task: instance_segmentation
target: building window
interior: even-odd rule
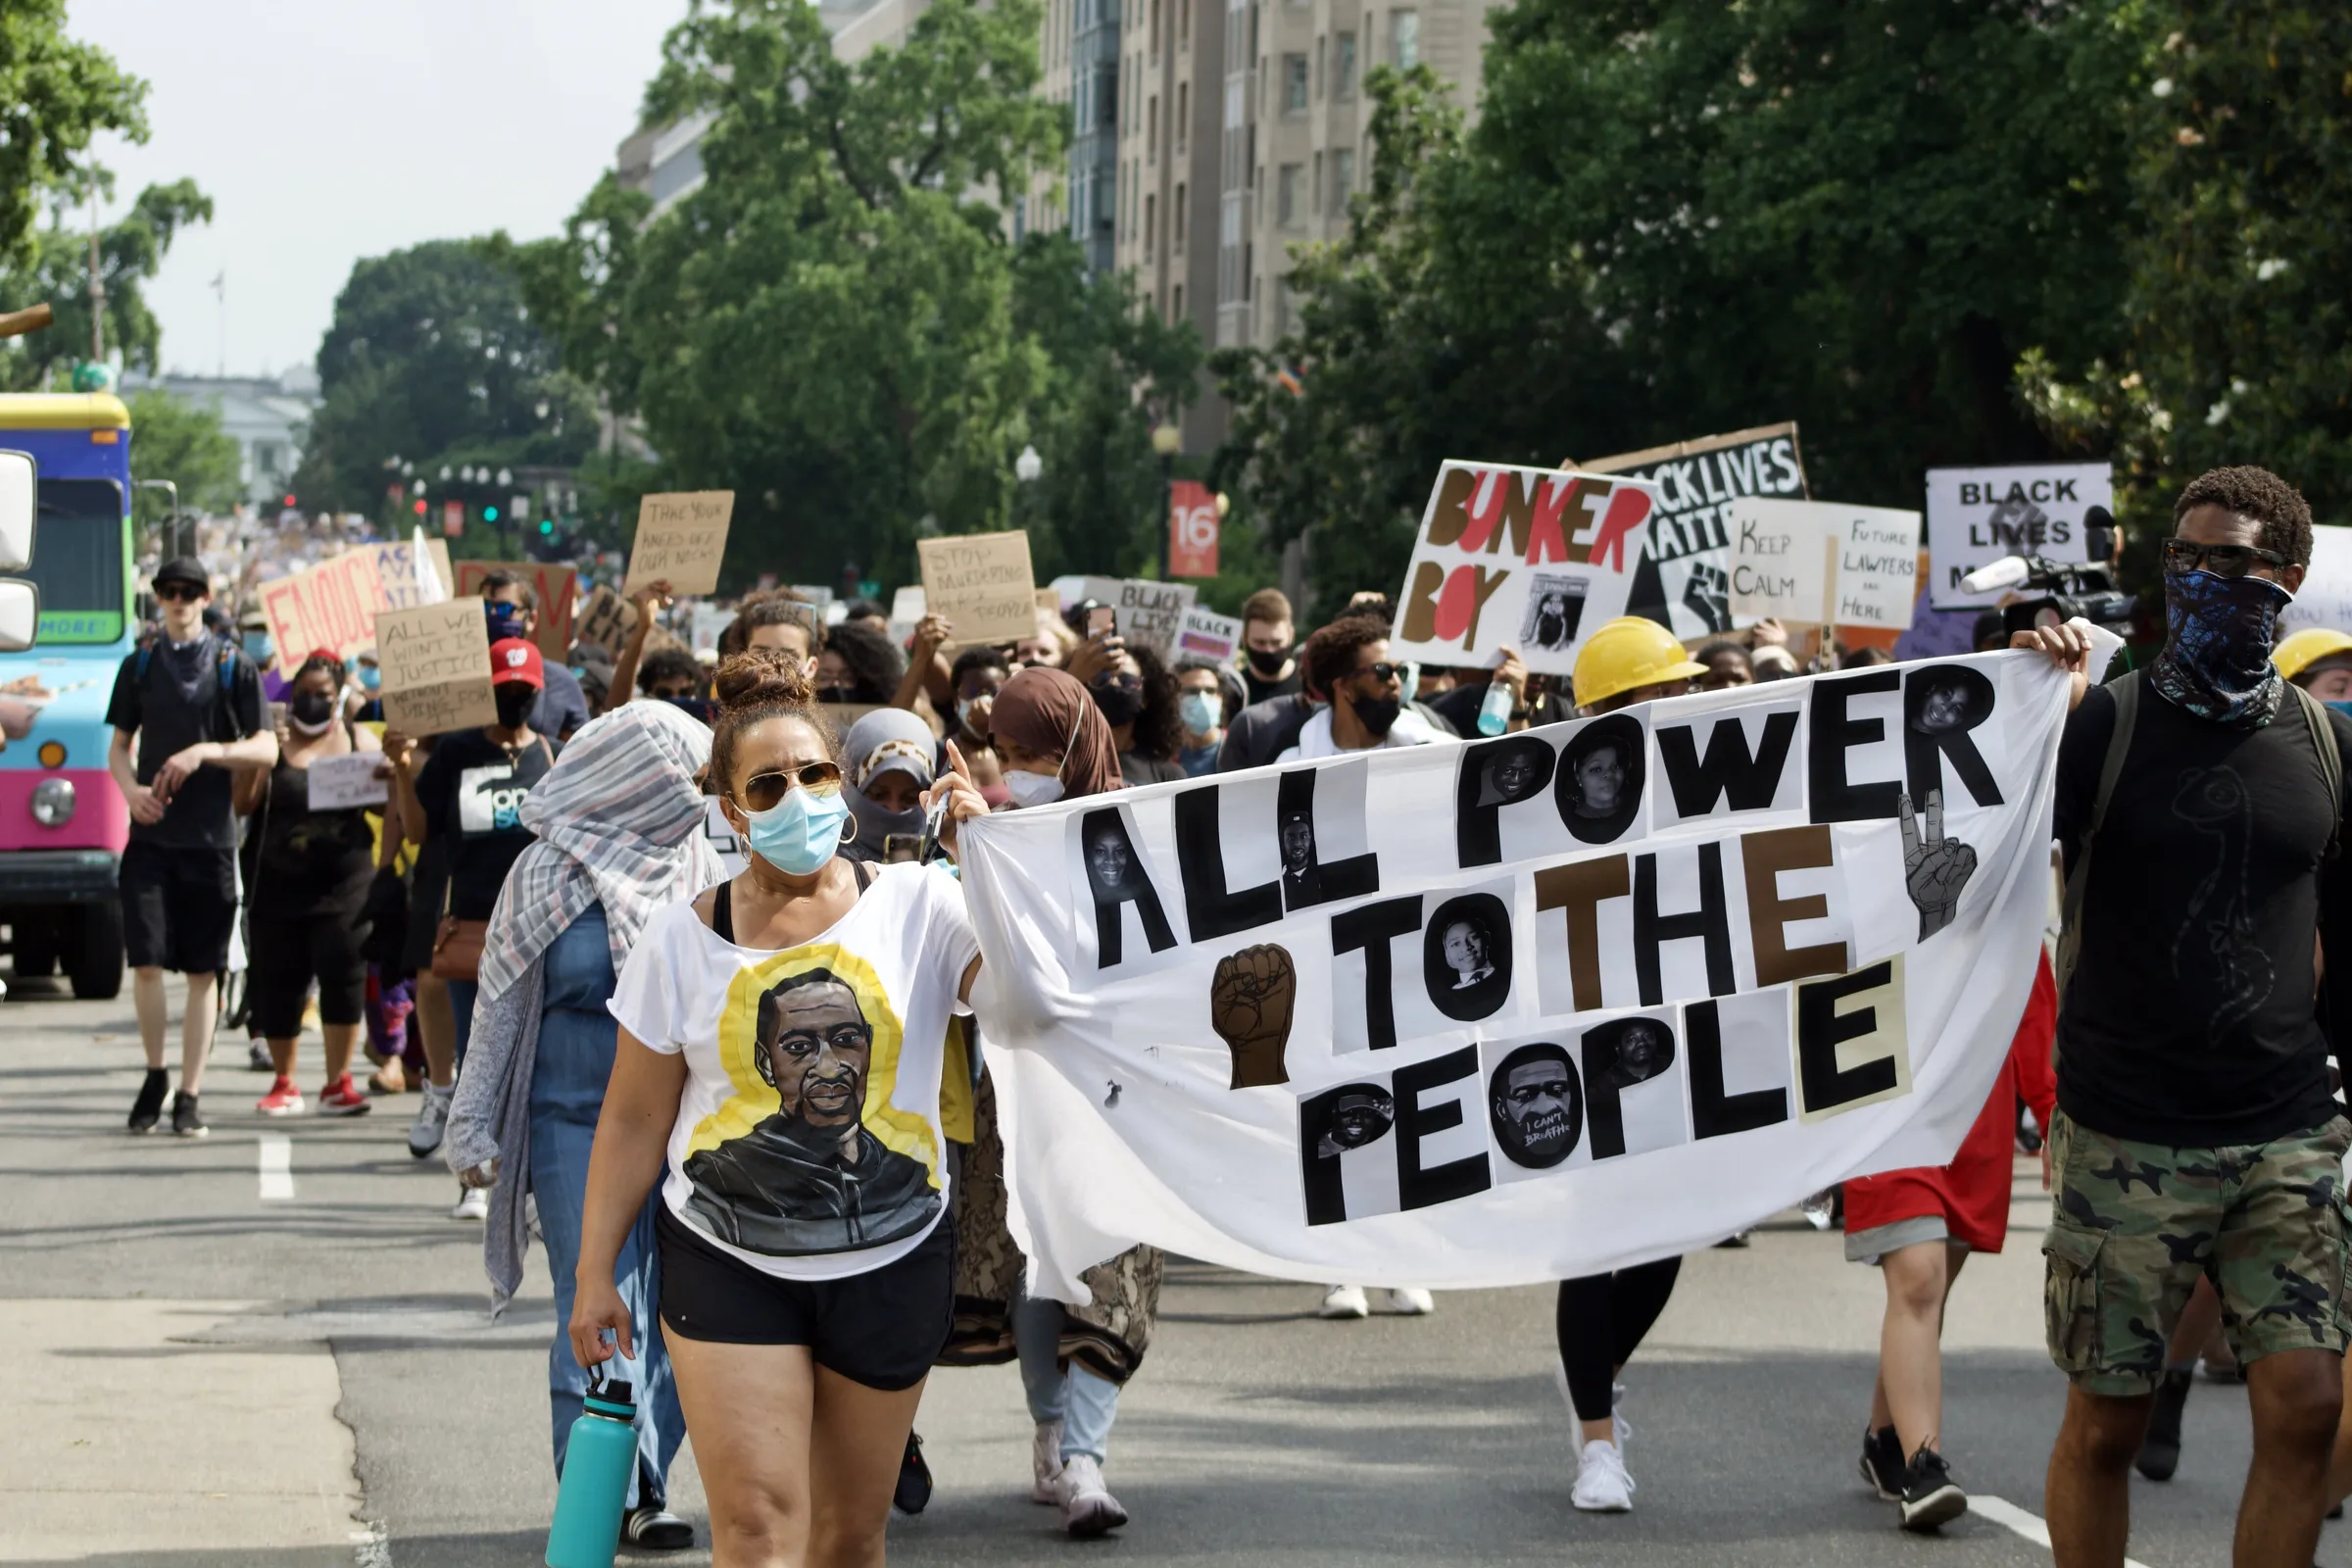
[[[1352,100],[1356,90],[1356,33],[1343,32],[1336,35],[1332,82],[1333,97],[1341,102]]]
[[[1294,226],[1303,217],[1301,199],[1305,171],[1302,165],[1293,163],[1280,166],[1278,172],[1277,195],[1277,214],[1279,225],[1286,227]]]
[[[1180,247],[1185,243],[1187,227],[1187,185],[1180,181],[1175,189],[1172,217],[1173,243]]]
[[[1283,56],[1283,97],[1282,106],[1285,113],[1303,112],[1308,108],[1309,69],[1307,57],[1302,53],[1288,53]]]
[[[1153,247],[1155,228],[1155,195],[1146,194],[1144,198],[1143,244],[1148,252]]]
[[[1179,19],[1179,41],[1182,48],[1189,51],[1190,41],[1190,16],[1193,0],[1176,0]]]
[[[1353,191],[1354,172],[1354,154],[1352,149],[1337,149],[1332,154],[1332,211],[1335,216],[1346,218],[1349,199]]]
[[[1154,94],[1149,101],[1146,130],[1147,147],[1146,152],[1146,162],[1156,162],[1158,155],[1158,133],[1159,123],[1158,111],[1159,99]]]
[[[1185,155],[1189,140],[1189,82],[1179,84],[1176,106],[1175,122],[1171,138],[1176,156]]]
[[[1150,26],[1148,35],[1150,51],[1152,57],[1157,58],[1160,48],[1161,6],[1159,0],[1151,0]]]
[[[1313,72],[1313,96],[1316,103],[1324,100],[1326,82],[1326,37],[1320,34],[1316,37]]]
[[[1253,243],[1245,243],[1243,257],[1245,298],[1253,300],[1255,296],[1252,285],[1253,250]]]
[[[1171,291],[1171,303],[1169,318],[1171,324],[1182,320],[1184,317],[1184,289],[1182,283],[1174,284]]]
[[[1324,210],[1324,154],[1318,150],[1312,156],[1311,186],[1311,211],[1319,217]]]
[[[1400,9],[1391,13],[1390,26],[1392,62],[1398,71],[1410,71],[1420,64],[1418,14],[1416,10]]]

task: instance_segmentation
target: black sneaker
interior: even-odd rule
[[[169,1073],[163,1069],[150,1069],[145,1074],[142,1085],[128,1118],[127,1129],[131,1134],[150,1134],[156,1129],[169,1089]]]
[[[923,1511],[931,1497],[934,1488],[933,1478],[922,1455],[920,1435],[910,1432],[893,1497],[893,1504],[902,1514],[916,1515]]]
[[[1904,1469],[1900,1455],[1900,1441],[1893,1426],[1874,1430],[1866,1429],[1859,1467],[1861,1477],[1882,1501],[1899,1502],[1903,1496]]]
[[[1902,1528],[1918,1532],[1933,1531],[1967,1510],[1967,1496],[1952,1479],[1941,1455],[1924,1446],[1906,1467],[1900,1500]]]
[[[669,1551],[689,1549],[693,1544],[693,1531],[689,1523],[657,1504],[640,1506],[625,1512],[619,1532],[619,1544],[647,1551]]]
[[[2190,1370],[2166,1371],[2158,1387],[2143,1440],[2134,1461],[2135,1468],[2148,1480],[2160,1482],[2169,1480],[2176,1473],[2180,1453],[2183,1411],[2192,1382]]]
[[[202,1138],[208,1136],[209,1128],[200,1115],[197,1097],[184,1092],[174,1094],[172,1107],[172,1130],[175,1135],[186,1138]]]

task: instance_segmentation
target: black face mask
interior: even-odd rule
[[[823,704],[853,704],[857,701],[855,688],[842,686],[819,687],[814,694],[816,701]]]
[[[328,695],[310,690],[295,692],[289,702],[289,712],[294,721],[308,726],[315,731],[324,726],[332,713],[332,701]]]
[[[518,681],[499,683],[494,689],[494,696],[500,726],[511,729],[521,728],[539,693],[537,689]]]
[[[1290,656],[1287,650],[1268,651],[1251,649],[1248,653],[1248,661],[1253,671],[1263,678],[1270,680],[1279,678]]]
[[[1109,676],[1098,680],[1091,688],[1092,694],[1106,722],[1114,727],[1132,723],[1140,713],[1143,706],[1143,684],[1139,676]]]
[[[1391,697],[1375,698],[1351,696],[1350,703],[1358,720],[1374,738],[1386,739],[1403,707],[1399,699]]]

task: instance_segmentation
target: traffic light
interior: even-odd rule
[[[499,518],[499,509],[493,505],[483,507],[482,516],[485,523],[495,523]]]
[[[552,519],[542,518],[538,525],[539,531],[543,536],[548,536],[553,534],[555,530],[555,524]]]
[[[297,507],[297,497],[290,493],[283,496],[282,500],[284,508],[291,509]]]
[[[413,511],[416,515],[421,516],[427,513],[427,504],[425,500],[419,499],[413,504]]]

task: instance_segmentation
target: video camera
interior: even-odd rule
[[[2079,564],[2055,563],[2036,556],[2001,558],[1961,578],[1960,588],[1967,593],[1986,593],[2018,588],[2045,590],[2044,597],[2020,601],[2002,608],[2004,633],[2062,623],[2077,617],[2120,631],[2129,626],[2135,609],[2135,597],[2119,591],[2110,559],[2116,523],[2106,508],[2094,506],[2086,511],[2083,521],[2091,561]]]

